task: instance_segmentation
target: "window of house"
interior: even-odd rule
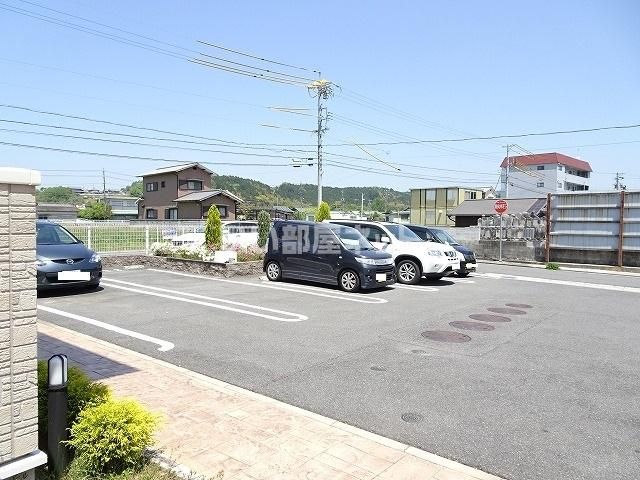
[[[563,166],[559,164],[557,167],[559,171],[563,171]]]
[[[544,182],[538,182],[537,185],[538,188],[544,187]]]
[[[537,168],[537,170],[544,170],[545,168],[545,166],[543,165],[538,165]]]
[[[161,188],[165,188],[165,181],[161,181]]]
[[[164,216],[165,219],[170,220],[174,220],[178,219],[178,209],[174,207],[175,208],[169,208],[165,209]]]
[[[560,189],[562,189],[562,185],[563,186],[561,182],[557,182],[557,187]]]
[[[158,189],[158,182],[149,182],[147,183],[146,184],[146,191],[148,192],[157,191]]]
[[[147,209],[146,211],[145,218],[148,219],[157,219],[158,217],[158,213],[157,209]]]
[[[465,191],[465,200],[476,199],[477,197],[477,192],[473,191]]]
[[[200,180],[180,180],[179,186],[180,190],[202,190],[203,188],[203,182]]]
[[[227,218],[228,216],[228,208],[229,207],[225,206],[218,205],[217,207],[220,213],[221,218]]]

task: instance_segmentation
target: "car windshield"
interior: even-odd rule
[[[407,227],[403,225],[397,224],[385,224],[385,227],[399,240],[405,242],[420,242],[425,241]]]
[[[446,232],[442,230],[434,230],[434,232],[437,238],[444,243],[447,243],[451,245],[457,245],[458,243],[453,237]]]
[[[38,245],[55,245],[76,244],[81,242],[64,228],[55,224],[37,224],[36,228],[37,232],[36,243]]]
[[[352,227],[340,226],[330,228],[339,239],[344,246],[346,248],[351,251],[374,250],[375,248],[359,231]]]

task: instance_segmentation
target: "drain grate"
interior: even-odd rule
[[[495,329],[495,327],[491,325],[484,323],[475,322],[467,321],[453,321],[448,324],[453,327],[464,330],[479,331],[491,331]]]
[[[458,332],[438,330],[428,330],[421,333],[422,336],[427,339],[441,342],[458,343],[462,343],[469,342],[472,338],[464,334]]]
[[[513,308],[501,307],[490,307],[492,308],[487,308],[488,311],[495,313],[503,314],[516,315],[523,315],[527,313],[525,311]]]
[[[521,308],[528,309],[533,308],[533,306],[528,304],[518,303],[507,303],[506,305],[507,307],[511,307],[519,309],[523,309]]]
[[[386,367],[380,366],[371,366],[370,369],[374,371],[376,371],[383,372],[387,370]]]
[[[415,412],[406,412],[401,415],[401,419],[405,422],[410,423],[418,423],[423,421],[424,419],[423,415],[420,414]]]
[[[503,316],[488,314],[473,314],[468,316],[469,318],[480,321],[489,322],[510,322],[511,320],[510,318]]]

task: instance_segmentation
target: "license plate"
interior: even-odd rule
[[[79,270],[73,270],[69,271],[64,271],[58,272],[58,280],[65,281],[86,281],[90,280],[90,272],[83,272]]]
[[[474,263],[467,263],[466,266],[467,269],[470,270],[475,270],[477,269],[477,265]]]
[[[379,282],[385,282],[386,280],[386,274],[384,273],[376,273],[376,281]]]

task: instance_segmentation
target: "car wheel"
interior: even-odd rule
[[[398,281],[403,284],[416,284],[419,282],[421,275],[420,269],[417,263],[412,260],[403,260],[398,263],[396,270],[397,276]]]
[[[462,278],[470,276],[469,275],[470,271],[466,270],[460,270],[456,272],[456,274],[458,277],[462,277]]]
[[[268,280],[273,281],[278,281],[282,278],[282,273],[281,268],[278,262],[274,261],[270,261],[266,266],[266,275]]]
[[[338,280],[339,287],[344,291],[349,292],[357,292],[360,288],[360,278],[358,274],[352,270],[345,270],[340,273]]]

